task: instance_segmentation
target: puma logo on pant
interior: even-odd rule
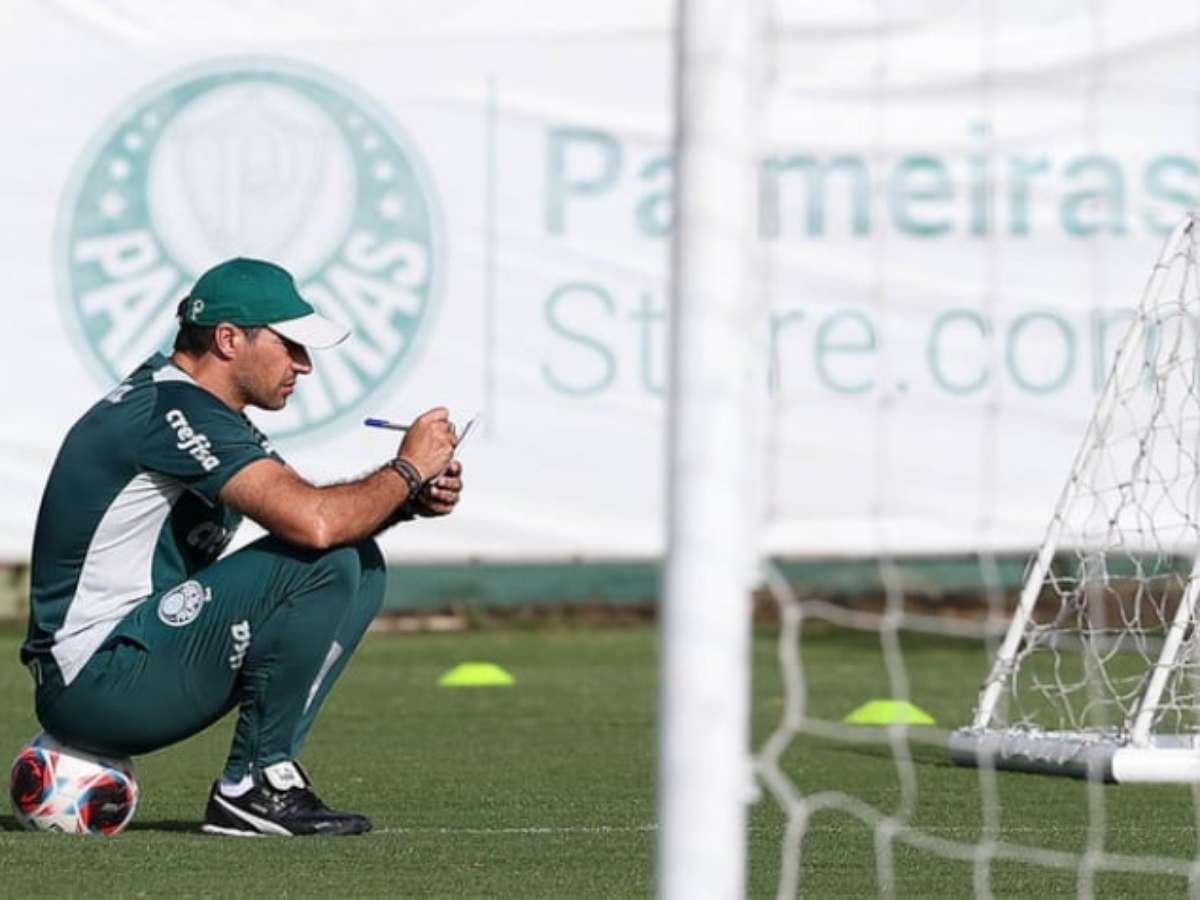
[[[240,670],[251,641],[251,630],[247,619],[233,624],[229,630],[233,641],[233,651],[228,660],[231,670]]]

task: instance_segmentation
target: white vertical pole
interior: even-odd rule
[[[765,404],[765,357],[760,353],[767,322],[756,264],[758,74],[763,65],[763,0],[679,0],[677,11],[676,90],[677,229],[673,245],[668,454],[668,552],[664,575],[660,704],[658,894],[664,900],[741,897],[745,880],[745,807],[752,783],[749,738],[750,594],[755,572],[760,429],[756,414]]]
[[[1153,669],[1149,683],[1141,699],[1130,734],[1132,746],[1145,747],[1150,745],[1150,732],[1161,697],[1171,674],[1175,671],[1176,663],[1185,632],[1196,623],[1196,607],[1200,594],[1200,554],[1194,558],[1184,594],[1175,612],[1158,659]]]

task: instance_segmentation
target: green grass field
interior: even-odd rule
[[[6,896],[354,896],[553,898],[646,896],[653,891],[656,635],[649,627],[503,629],[448,635],[370,635],[334,693],[310,740],[304,759],[327,801],[371,814],[377,831],[362,838],[248,839],[206,837],[196,830],[209,783],[220,767],[231,722],[168,750],[138,760],[143,799],[131,830],[111,840],[20,833],[7,810],[0,818],[0,893]],[[1095,792],[1104,813],[1096,836],[1110,852],[1190,859],[1197,857],[1196,811],[1187,787],[1122,788]],[[887,743],[800,737],[783,756],[789,774],[804,794],[844,791],[883,814],[895,813],[904,803],[901,778]],[[1089,845],[1089,793],[1082,782],[1006,773],[999,776],[1002,841],[1077,853]],[[802,890],[809,897],[877,895],[875,829],[856,814],[830,808],[812,815],[802,845]],[[877,637],[822,629],[806,638],[803,649],[812,715],[836,721],[865,699],[889,694]],[[973,844],[983,832],[978,773],[951,765],[939,747],[914,742],[916,789],[910,820],[924,836]],[[985,659],[979,646],[915,637],[903,645],[914,700],[949,728],[968,717]],[[973,867],[897,841],[894,852],[896,893],[902,897],[971,896]],[[0,745],[10,754],[34,731],[27,674],[15,662],[18,637],[0,634]],[[750,812],[750,895],[775,896],[785,818],[766,794]],[[1077,873],[1014,862],[995,862],[990,875],[996,896],[1076,896]],[[773,635],[762,633],[755,642],[754,730],[757,747],[780,719],[782,696]],[[1173,876],[1100,872],[1094,890],[1102,896],[1187,896],[1185,879]],[[435,687],[437,675],[463,660],[490,660],[506,666],[518,680],[513,688],[447,689]]]

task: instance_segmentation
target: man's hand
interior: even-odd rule
[[[407,431],[397,452],[397,456],[405,459],[415,466],[424,481],[435,479],[446,470],[451,461],[457,440],[453,427],[449,420],[449,411],[444,407],[436,407],[417,417]]]
[[[444,473],[427,484],[412,504],[413,511],[418,515],[428,517],[444,516],[452,512],[459,501],[463,483],[461,478],[462,466],[459,461],[453,460]]]
[[[458,441],[445,408],[437,407],[416,418],[398,451],[427,483],[418,488],[417,497],[401,496],[401,481],[397,473],[385,466],[355,481],[320,487],[313,485],[273,457],[250,462],[225,482],[218,498],[257,522],[271,533],[294,545],[322,550],[360,540],[411,514],[434,516],[446,515],[454,509],[461,491],[461,466],[451,460]]]

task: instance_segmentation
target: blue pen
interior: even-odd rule
[[[364,426],[381,428],[398,431],[405,431],[409,430],[410,425],[395,423],[388,420],[377,418],[366,418],[363,422]]]
[[[406,431],[410,429],[409,425],[392,422],[389,420],[371,417],[363,420],[364,426],[380,428],[398,431]],[[482,418],[478,413],[468,421],[461,432],[457,437],[457,445],[460,446],[473,429],[477,422]]]

